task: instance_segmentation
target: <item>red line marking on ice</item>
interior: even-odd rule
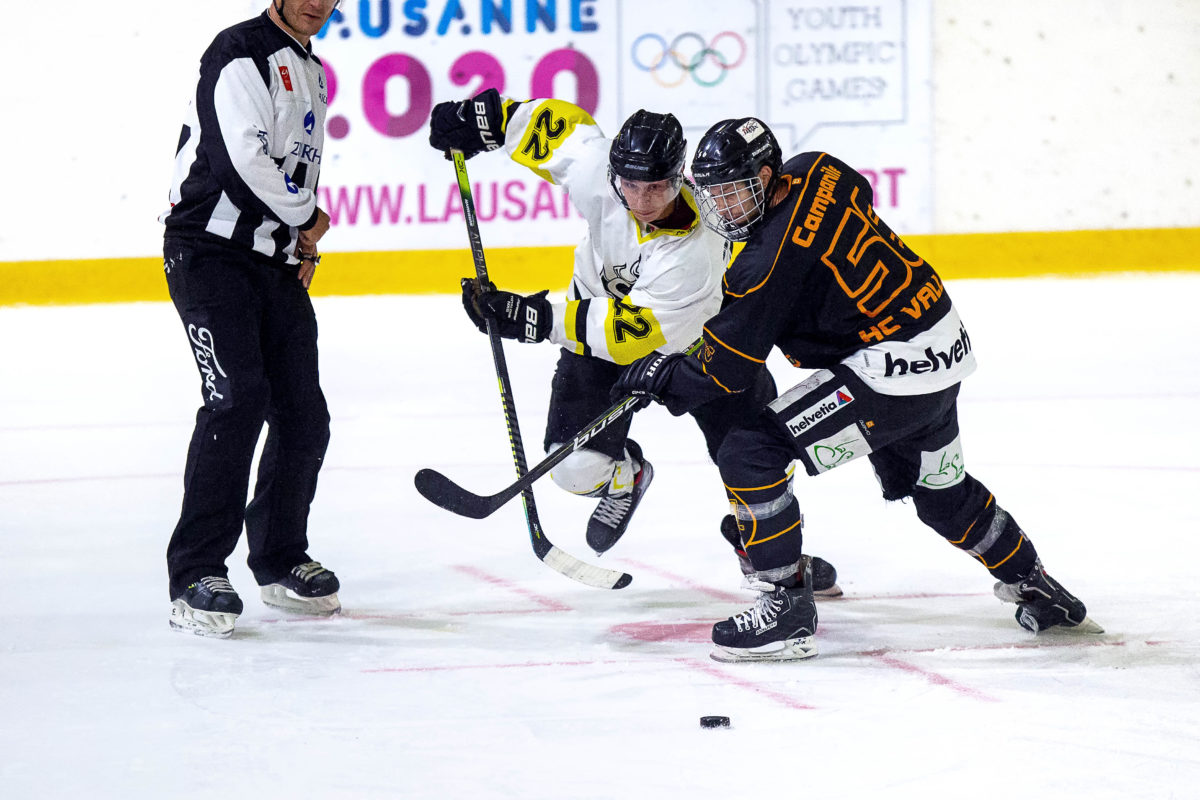
[[[308,615],[300,615],[284,618],[266,618],[254,620],[254,622],[265,624],[286,624],[308,622],[331,622],[339,619],[358,621],[381,620],[408,621],[421,621],[426,622],[443,617],[463,617],[497,615],[522,615],[561,612],[561,608],[522,608],[520,609],[497,609],[483,610],[385,614],[379,613],[364,613],[343,611],[338,614],[326,616]]]
[[[975,645],[950,646],[922,648],[879,650],[860,651],[853,655],[877,656],[889,653],[922,654],[942,651],[949,652],[963,652],[1014,649],[1043,649],[1077,647],[1123,647],[1128,643],[1121,640],[1090,640],[1086,639],[1049,641],[1044,638],[1034,642],[1015,642]],[[1147,640],[1143,644],[1150,645],[1165,643]]]
[[[686,577],[643,562],[629,559],[622,559],[622,562],[642,572],[649,572],[719,600],[730,602],[741,602],[745,599],[744,595],[737,594],[713,588],[697,582]]]
[[[697,582],[685,576],[662,569],[654,565],[627,558],[621,562],[641,572],[648,572],[722,601],[739,603],[745,601],[746,595],[713,588]],[[834,598],[819,598],[817,602],[822,603],[833,601],[838,603],[850,600],[897,600],[992,596],[989,592],[944,593],[920,592],[903,594],[869,594],[859,595],[847,594]]]
[[[618,635],[638,641],[657,642],[709,643],[713,620],[676,620],[663,622],[648,620],[617,624],[610,627],[610,631]]]
[[[725,682],[767,697],[790,708],[798,710],[816,710],[816,707],[806,704],[794,697],[785,693],[771,689],[754,681],[732,675],[716,666],[694,659],[678,658],[673,661],[689,668],[717,678]]]
[[[1039,649],[1081,647],[1123,647],[1128,643],[1120,640],[1074,640],[1048,641],[1044,639],[1037,642],[995,643],[997,644],[922,648],[859,651],[850,655],[872,657],[888,666],[908,672],[924,676],[933,683],[986,702],[997,702],[997,699],[980,691],[928,670],[923,669],[898,658],[895,654],[908,654],[913,655],[938,652],[958,652],[989,651],[1011,649]],[[1148,640],[1143,643],[1152,646],[1163,642]]]
[[[454,569],[510,591],[531,601],[547,610],[554,611],[571,611],[571,608],[552,598],[541,595],[523,588],[513,582],[491,574],[470,565],[456,565]]]
[[[924,592],[920,593],[894,594],[883,593],[877,594],[847,594],[834,598],[817,599],[820,603],[832,601],[838,603],[849,601],[870,600],[905,600],[965,597],[990,597],[993,593],[987,592],[953,593],[937,593]]]
[[[868,651],[860,654],[872,657],[887,666],[924,677],[932,683],[949,689],[972,698],[988,702],[996,702],[998,700],[978,690],[955,681],[943,675],[917,666],[899,659],[885,651]]]

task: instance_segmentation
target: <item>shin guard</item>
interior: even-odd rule
[[[771,485],[752,489],[726,487],[745,553],[754,571],[746,575],[749,579],[780,585],[793,581],[800,562],[803,517],[792,491],[792,480],[790,475]]]
[[[1014,519],[1002,508],[997,505],[994,498],[981,483],[968,474],[965,480],[953,489],[941,490],[917,489],[912,496],[919,518],[954,546],[967,552],[981,562],[995,578],[1005,583],[1010,583],[1029,573],[1037,559],[1037,553],[1032,543]]]

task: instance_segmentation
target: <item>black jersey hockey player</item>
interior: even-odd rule
[[[587,221],[587,233],[575,250],[574,269],[566,299],[552,302],[544,292],[526,297],[463,281],[464,307],[481,331],[486,330],[483,315],[493,317],[502,336],[525,342],[549,341],[562,347],[553,381],[545,444],[548,452],[559,446],[609,406],[608,393],[624,366],[652,352],[680,352],[698,338],[703,323],[721,307],[721,280],[730,254],[730,243],[701,224],[693,189],[683,178],[686,142],[675,116],[640,110],[627,119],[616,137],[609,139],[582,108],[553,98],[516,102],[489,90],[470,100],[438,104],[432,114],[430,144],[438,150],[460,149],[467,156],[502,147],[513,160],[567,190],[572,202]],[[569,492],[600,499],[587,527],[587,543],[601,554],[618,542],[654,474],[637,443],[628,438],[630,416],[626,416],[556,466],[551,478]],[[714,459],[731,421],[758,410],[777,395],[771,375],[762,370],[742,392],[690,410]],[[831,597],[840,593],[832,565],[816,559],[818,591]],[[721,526],[728,539],[732,520]],[[730,543],[741,550],[735,535]]]
[[[754,384],[772,347],[778,347],[795,366],[817,371],[729,432],[720,448],[718,464],[761,595],[753,607],[713,627],[716,660],[787,660],[815,656],[816,608],[812,601],[810,564],[802,552],[801,518],[789,468],[797,459],[812,476],[865,456],[871,461],[887,500],[911,497],[919,518],[953,545],[971,554],[997,579],[996,596],[1017,604],[1017,623],[1034,633],[1057,625],[1097,633],[1084,605],[1045,573],[1031,540],[988,490],[965,469],[955,406],[960,383],[976,366],[971,341],[937,273],[884,223],[873,209],[871,184],[852,168],[825,152],[804,152],[785,163],[773,133],[757,118],[718,122],[702,138],[691,167],[705,224],[731,240],[746,242],[724,276],[724,308],[704,326],[702,350],[694,357],[657,353],[627,367],[612,394],[646,393],[678,415],[714,398],[740,393]]]

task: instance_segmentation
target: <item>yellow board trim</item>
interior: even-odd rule
[[[921,235],[904,237],[907,244],[929,261],[944,279],[1003,278],[1042,276],[1084,277],[1114,273],[1200,272],[1200,228],[1174,228],[1060,232]],[[39,305],[114,302],[161,301],[169,300],[160,257],[77,260],[0,261],[0,305]],[[460,277],[475,275],[469,247],[455,250],[413,250],[389,252],[326,253],[314,279],[312,295],[420,294],[458,294]],[[573,246],[487,249],[488,274],[500,288],[520,292],[565,288],[570,277],[566,266],[573,262]]]
[[[169,301],[161,257],[116,259],[0,262],[0,305],[37,305],[115,302]],[[475,276],[474,262],[469,248],[458,250],[414,250],[390,252],[324,253],[311,288],[313,296],[389,294],[459,294],[459,278]],[[503,289],[520,292],[564,289],[569,281],[574,250],[573,246],[526,248],[486,248],[489,278]]]
[[[1041,276],[1086,277],[1109,273],[1138,272],[1150,273],[1200,271],[1200,258],[1197,254],[1200,243],[1200,228],[1165,228],[1046,232],[923,235],[903,237],[905,243],[932,265],[943,279],[1001,278]]]

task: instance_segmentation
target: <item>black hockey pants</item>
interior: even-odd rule
[[[959,385],[931,394],[911,396],[882,395],[869,388],[849,369],[840,365],[832,370],[821,370],[771,403],[750,425],[730,432],[720,449],[718,463],[727,492],[735,507],[747,554],[758,573],[783,575],[798,562],[802,551],[801,518],[788,469],[798,459],[813,476],[866,455],[872,463],[887,500],[911,497],[920,519],[950,543],[974,556],[998,579],[1008,584],[1028,574],[1037,556],[1032,544],[1009,514],[997,506],[988,489],[964,469],[956,406]]]
[[[250,567],[259,585],[275,581],[296,565],[307,561],[307,518],[329,437],[329,414],[318,380],[317,325],[311,302],[293,267],[283,267],[249,251],[208,241],[167,239],[164,263],[168,285],[200,374],[203,405],[199,408],[185,463],[183,509],[166,551],[171,598],[202,576],[227,576],[226,561],[246,525]],[[252,459],[264,422],[269,426],[252,501],[246,505]]]

